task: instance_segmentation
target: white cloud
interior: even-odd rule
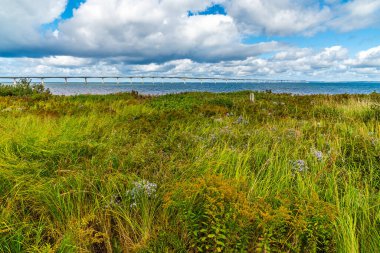
[[[369,67],[363,60],[367,61],[370,59],[380,61],[380,46],[361,52],[355,58],[350,58],[347,49],[341,46],[334,46],[317,51],[307,48],[297,48],[287,49],[276,54],[272,57],[266,59],[257,57],[250,57],[244,60],[224,61],[217,63],[199,63],[189,60],[182,60],[172,61],[161,64],[155,64],[153,69],[151,65],[128,66],[134,74],[145,72],[150,72],[153,74],[164,73],[170,75],[186,75],[190,72],[196,76],[236,76],[267,79],[311,80],[329,80],[333,81],[350,80],[375,80],[380,78],[380,64]]]
[[[347,64],[353,67],[361,69],[375,69],[380,70],[380,46],[376,46],[378,47],[371,48],[367,50],[361,51],[357,54],[356,58],[347,60],[346,63]]]
[[[30,58],[0,58],[0,70],[1,76],[58,76],[69,75],[73,76],[88,75],[88,76],[109,74],[110,75],[120,75],[120,68],[118,64],[114,64],[103,60],[73,57],[69,56],[65,56],[63,57]]]
[[[278,35],[283,36],[296,34],[307,35],[313,35],[318,32],[331,29],[345,32],[357,29],[365,28],[378,25],[380,21],[380,1],[372,0],[353,0],[345,2],[337,0],[326,0],[323,2],[317,0],[226,0],[227,13],[232,16],[236,22],[241,32],[250,34],[263,35]]]
[[[331,21],[330,25],[331,27],[344,32],[362,28],[370,27],[379,24],[380,20],[380,1],[374,0],[353,0],[341,5],[336,6],[335,9],[336,14],[335,19]]]
[[[85,65],[89,65],[93,63],[94,62],[92,59],[88,58],[81,58],[69,56],[52,56],[48,57],[44,57],[39,60],[40,64],[57,67],[81,67]]]
[[[311,48],[299,48],[274,41],[251,44],[244,44],[242,40],[252,35],[295,35],[312,36],[320,31],[334,29],[342,32],[374,26],[380,24],[380,1],[368,0],[354,0],[346,2],[338,0],[248,0],[105,0],[88,0],[75,10],[72,18],[60,22],[56,30],[42,31],[41,26],[57,19],[64,10],[67,0],[0,0],[0,17],[2,24],[0,28],[0,56],[20,55],[39,58],[0,58],[0,75],[16,75],[20,74],[37,75],[68,74],[72,75],[139,74],[143,72],[160,73],[171,75],[202,75],[248,76],[264,78],[303,79],[319,79],[380,78],[380,46],[360,52],[354,57],[350,57],[347,49],[341,46],[333,46],[317,51]],[[220,4],[226,7],[227,15],[202,15],[188,16],[188,10],[195,14],[214,4]]]
[[[322,29],[325,22],[329,20],[332,14],[328,6],[320,7],[318,1],[308,0],[273,0],[269,1],[265,0],[231,0],[226,3],[228,13],[234,18],[243,32],[253,34],[281,35],[298,34],[296,33],[307,34],[312,34]]]
[[[170,76],[207,76],[244,77],[268,79],[311,80],[330,80],[334,81],[347,80],[373,80],[380,79],[380,46],[360,52],[354,57],[350,57],[347,49],[341,46],[334,46],[317,51],[307,48],[288,48],[268,58],[262,58],[253,56],[242,60],[221,61],[216,63],[202,63],[189,59],[170,60],[163,63],[135,64],[125,64],[114,58],[107,58],[102,60],[73,57],[51,57],[39,59],[25,58],[0,58],[0,73],[7,75],[61,75],[65,74],[73,76],[88,75],[92,76],[113,75],[138,75],[146,74]]]
[[[20,46],[37,46],[41,43],[40,26],[51,22],[58,18],[64,10],[67,2],[67,0],[32,0],[34,1],[26,0],[0,0],[0,17],[1,21],[0,30],[0,51],[4,51],[4,49],[20,48]]]
[[[231,59],[240,59],[259,54],[271,47],[271,50],[277,50],[279,43],[264,43],[257,45],[245,45],[241,43],[242,37],[232,17],[221,15],[202,15],[188,16],[188,11],[197,12],[203,10],[217,2],[208,0],[179,1],[169,0],[131,0],[127,1],[111,0],[106,1],[100,0],[87,0],[78,10],[74,11],[74,17],[62,23],[59,27],[59,35],[55,42],[59,44],[62,49],[61,53],[79,56],[96,56],[100,57],[123,56],[125,62],[160,62],[174,59],[189,58],[199,61],[215,61]]]

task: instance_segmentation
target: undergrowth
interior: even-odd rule
[[[380,95],[375,93],[368,95],[326,95],[296,96],[288,94],[255,93],[255,103],[249,102],[249,92],[225,93],[191,93],[150,97],[127,93],[107,95],[54,96],[39,86],[34,88],[27,82],[14,87],[11,93],[5,85],[0,87],[0,234],[0,252],[364,252],[380,252],[380,132],[379,115]]]
[[[0,96],[29,96],[38,97],[47,96],[51,94],[49,90],[45,88],[42,84],[31,84],[31,80],[27,79],[21,79],[21,80],[12,85],[10,84],[0,84]]]

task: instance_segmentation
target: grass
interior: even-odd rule
[[[67,97],[45,94],[38,96],[27,94],[0,97],[0,252],[367,252],[380,252],[380,95],[333,95],[294,96],[287,94],[255,93],[256,103],[249,102],[249,91],[225,94],[193,93],[148,97],[128,93],[98,96],[86,95]]]

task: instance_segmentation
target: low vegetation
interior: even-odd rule
[[[366,252],[380,252],[380,95],[375,93],[368,95],[328,95],[294,96],[287,94],[255,93],[256,102],[249,102],[249,92],[221,94],[203,93],[188,93],[155,97],[139,96],[136,92],[110,95],[82,95],[69,97],[46,95],[36,96],[10,92],[15,96],[0,96],[0,252],[7,252]]]
[[[45,87],[41,84],[31,84],[31,80],[27,79],[23,79],[14,84],[15,85],[7,84],[0,84],[0,96],[27,96],[38,97],[51,95],[49,89],[45,89]]]

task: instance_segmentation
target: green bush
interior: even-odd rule
[[[45,88],[42,84],[31,84],[31,80],[27,79],[22,79],[19,81],[14,85],[0,84],[0,96],[27,96],[46,95],[51,95],[50,90]]]

